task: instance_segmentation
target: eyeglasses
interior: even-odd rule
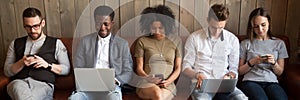
[[[44,19],[42,19],[39,24],[33,25],[32,26],[28,25],[24,25],[24,28],[28,30],[31,30],[33,28],[35,30],[39,29],[43,20]]]

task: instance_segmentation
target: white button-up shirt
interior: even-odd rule
[[[216,40],[212,40],[208,32],[208,30],[200,30],[195,32],[190,35],[186,42],[184,50],[185,50],[185,55],[183,61],[183,70],[185,70],[185,68],[190,68],[194,70],[196,72],[200,72],[204,73],[206,77],[212,79],[218,79],[223,78],[224,75],[230,71],[236,74],[236,76],[238,75],[237,70],[238,70],[239,56],[239,43],[238,39],[235,35],[228,31],[224,29],[223,29],[220,37]]]
[[[101,38],[98,34],[98,42],[97,40],[98,44],[98,48],[96,64],[96,68],[110,68],[109,65],[109,44],[111,36],[111,32],[107,37],[103,38]]]
[[[97,37],[98,39],[98,48],[96,63],[96,67],[94,68],[110,68],[109,65],[109,45],[111,36],[111,32],[107,37],[103,38],[98,35]],[[116,77],[115,80],[118,86],[120,86],[121,85],[119,80]]]

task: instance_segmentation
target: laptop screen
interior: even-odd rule
[[[74,72],[75,78],[76,87],[77,91],[95,92],[100,91],[110,91],[115,89],[115,76],[114,69],[102,68],[74,68]]]
[[[200,89],[200,92],[209,93],[224,93],[233,92],[236,86],[237,80],[238,79],[204,79],[202,82]]]

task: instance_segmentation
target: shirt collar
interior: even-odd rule
[[[206,38],[211,39],[211,34],[209,28],[207,28],[207,32],[205,32],[209,35],[207,35],[208,37]],[[223,35],[224,30],[222,29],[221,33],[220,36],[221,34],[220,40],[223,41],[224,39],[224,33]]]
[[[103,38],[98,35],[97,36],[98,40],[100,41],[109,42],[111,37],[111,32],[107,37]]]

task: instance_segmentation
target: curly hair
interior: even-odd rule
[[[139,22],[141,27],[140,28],[141,32],[146,33],[150,33],[150,26],[154,21],[158,21],[162,23],[163,27],[165,28],[166,34],[168,34],[172,33],[175,27],[175,17],[173,13],[169,7],[162,5],[157,5],[159,6],[152,7],[148,7],[143,10],[141,14],[141,18]]]

